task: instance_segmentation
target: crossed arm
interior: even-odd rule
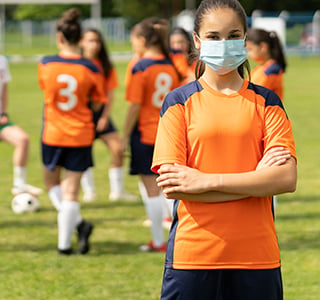
[[[236,200],[252,196],[260,197],[273,195],[295,191],[297,178],[296,163],[295,159],[290,155],[289,151],[285,150],[281,147],[277,147],[272,149],[263,157],[254,171],[241,173],[225,174],[212,174],[200,172],[199,170],[179,165],[162,165],[158,172],[160,175],[157,179],[158,186],[162,188],[163,192],[167,198],[172,199],[190,200],[201,202],[220,202]]]

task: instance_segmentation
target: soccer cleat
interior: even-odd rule
[[[83,201],[86,202],[91,202],[95,201],[97,196],[96,197],[96,193],[92,192],[85,192],[83,196]]]
[[[167,249],[166,243],[164,243],[159,247],[154,246],[153,241],[149,242],[149,243],[145,245],[141,245],[139,248],[140,251],[143,252],[166,252],[166,247]]]
[[[90,223],[84,220],[77,226],[78,236],[78,250],[80,254],[84,254],[88,253],[90,249],[89,238],[92,233],[94,227],[93,224]]]
[[[63,249],[58,249],[58,254],[61,255],[71,255],[75,253],[73,252],[72,248],[68,248],[70,249],[65,249],[61,250]]]
[[[28,193],[33,195],[34,196],[39,196],[43,191],[42,189],[28,184],[24,184],[19,186],[14,186],[11,190],[12,194],[15,195],[19,194],[20,193]]]
[[[120,192],[111,192],[109,195],[109,201],[113,202],[116,201],[122,200],[127,201],[135,201],[139,198],[137,196],[127,192],[128,191],[122,191]]]

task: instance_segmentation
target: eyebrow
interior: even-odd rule
[[[241,30],[239,29],[233,29],[235,30],[231,30],[229,33],[229,34],[240,33],[241,33]],[[204,33],[206,34],[204,35],[213,34],[220,34],[220,32],[216,31],[209,31]]]

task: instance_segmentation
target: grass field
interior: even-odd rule
[[[76,299],[151,300],[159,298],[164,258],[164,254],[154,253],[139,253],[138,246],[150,240],[149,229],[141,226],[146,214],[141,201],[129,204],[124,202],[110,203],[107,198],[109,189],[107,173],[110,156],[104,146],[99,141],[95,143],[94,154],[96,163],[95,172],[98,200],[92,203],[82,205],[82,215],[96,225],[92,240],[92,251],[86,256],[60,257],[56,252],[57,229],[56,224],[56,213],[52,207],[46,193],[40,199],[42,207],[38,213],[26,215],[14,215],[10,209],[12,174],[12,147],[1,142],[0,179],[0,299],[18,300],[45,299]],[[289,67],[286,76],[285,106],[292,123],[296,141],[298,160],[298,187],[296,193],[279,196],[276,224],[282,256],[282,265],[285,296],[285,300],[318,300],[320,293],[320,193],[319,189],[320,169],[320,144],[319,139],[320,123],[318,119],[320,104],[319,98],[320,90],[320,57],[289,57]],[[28,132],[31,138],[31,149],[28,173],[29,183],[43,187],[39,151],[39,139],[41,127],[42,93],[37,87],[37,67],[35,63],[11,63],[11,70],[13,79],[10,85],[10,115],[13,120]],[[126,109],[123,84],[116,93],[116,101],[113,111],[113,118],[121,132]],[[125,185],[129,191],[138,195],[137,178],[127,176]],[[121,80],[123,78],[126,62],[118,62],[116,66]]]

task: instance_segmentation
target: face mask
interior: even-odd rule
[[[214,70],[217,74],[222,75],[226,74],[234,70],[240,66],[247,58],[247,54],[245,48],[245,43],[244,39],[232,40],[223,40],[219,41],[205,40],[203,41],[198,37],[201,42],[200,59],[201,60]]]

